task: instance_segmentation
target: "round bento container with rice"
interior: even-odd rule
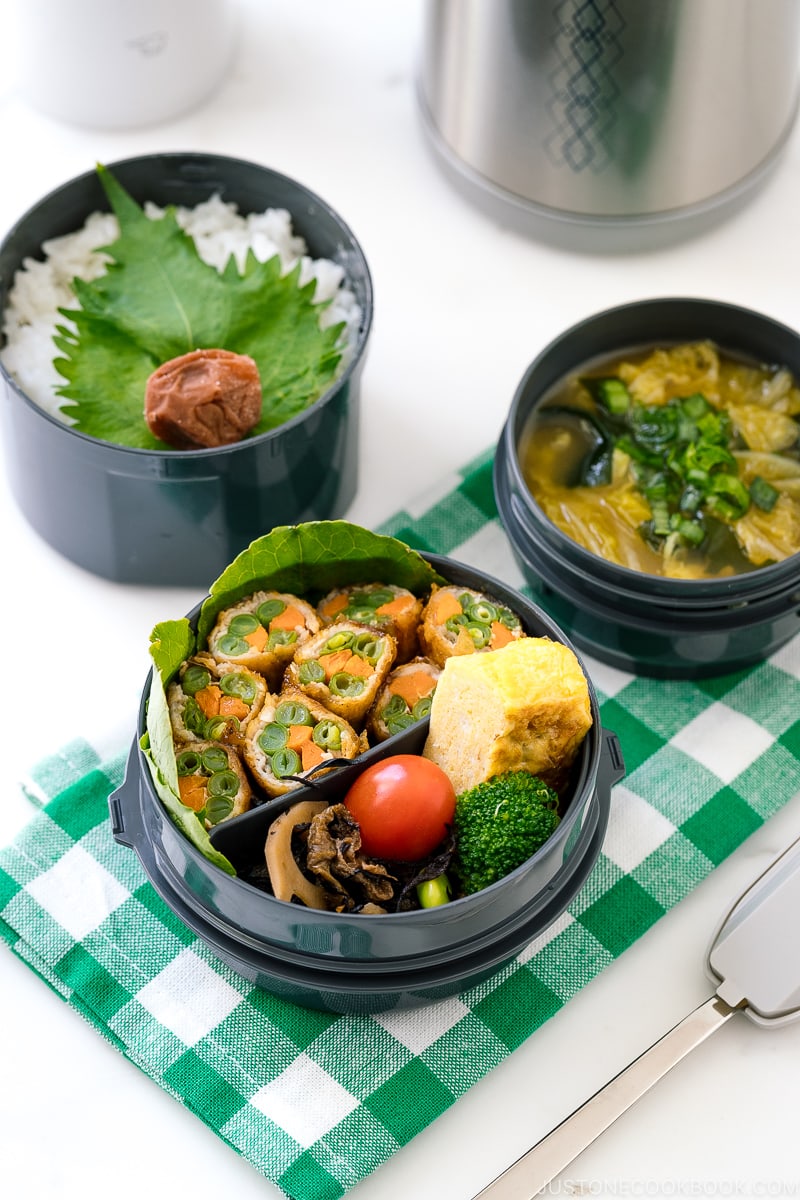
[[[25,214],[0,245],[0,373],[10,481],[20,509],[45,540],[78,564],[116,581],[194,584],[214,574],[252,539],[280,522],[338,517],[356,491],[359,386],[372,315],[372,283],[362,250],[341,218],[307,188],[263,166],[215,155],[166,154],[126,160],[91,172],[62,186]]]

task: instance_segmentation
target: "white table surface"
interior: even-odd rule
[[[419,0],[377,4],[368,0],[248,0],[242,3],[243,34],[233,69],[218,93],[200,109],[162,126],[112,133],[71,127],[33,112],[14,91],[13,56],[6,47],[0,84],[0,234],[45,191],[101,161],[157,150],[208,150],[259,160],[308,184],[343,214],[364,246],[374,277],[377,316],[364,376],[360,487],[347,517],[370,526],[495,441],[522,370],[551,337],[581,317],[610,304],[658,295],[689,294],[743,303],[800,328],[800,126],[770,182],[738,215],[695,240],[636,256],[587,256],[551,248],[502,228],[464,201],[443,176],[424,139],[413,91],[423,12]],[[726,905],[800,829],[800,798],[793,799],[693,893],[422,1134],[350,1194],[363,1200],[416,1196],[466,1200],[712,991],[701,969],[708,938]],[[90,1029],[11,954],[0,951],[0,1165],[3,1195],[19,1200],[53,1194],[64,1200],[121,1200],[174,1190],[198,1200],[262,1200],[280,1193]],[[738,1015],[578,1158],[550,1187],[556,1193],[624,1196],[784,1196],[800,1190],[797,1114],[800,1025],[766,1032]],[[23,713],[7,684],[3,721],[3,842],[11,839],[32,814],[12,784],[35,759],[86,728],[107,656],[84,655],[80,673],[61,670],[58,643],[115,647],[119,713],[133,722],[147,665],[148,633],[156,620],[182,614],[200,598],[196,590],[122,586],[99,580],[59,556],[28,528],[0,477],[4,580],[0,593],[4,677],[28,696]],[[29,636],[36,628],[54,633],[47,650]],[[378,453],[388,430],[394,453]],[[21,608],[27,633],[16,637]],[[47,679],[47,707],[37,682]]]

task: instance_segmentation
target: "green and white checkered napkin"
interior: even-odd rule
[[[121,782],[126,745],[110,760],[85,742],[73,745],[36,767],[32,785],[46,805],[11,846],[0,852],[0,931],[6,943],[119,1049],[294,1200],[334,1200],[379,1166],[503,1059],[698,883],[800,788],[800,637],[758,668],[700,682],[665,682],[633,677],[586,660],[600,697],[603,726],[618,734],[629,773],[613,792],[610,825],[599,864],[567,913],[490,981],[461,995],[420,1009],[375,1015],[339,1016],[298,1008],[253,987],[224,966],[168,911],[143,875],[136,856],[113,841],[107,811],[107,793]],[[382,528],[419,548],[449,555],[520,586],[522,582],[496,514],[491,487],[491,456],[485,455],[410,512],[402,512]]]

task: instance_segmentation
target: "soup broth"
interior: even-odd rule
[[[782,560],[800,550],[800,389],[789,369],[741,361],[707,341],[645,350],[589,363],[582,372],[559,382],[533,410],[519,440],[519,458],[526,483],[543,512],[563,532],[591,552],[629,569],[676,578],[713,578],[747,572]]]

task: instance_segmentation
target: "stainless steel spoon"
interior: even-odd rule
[[[741,895],[721,921],[711,941],[706,957],[705,969],[716,986],[715,994],[695,1009],[480,1192],[472,1200],[530,1200],[625,1111],[694,1048],[739,1011],[764,1028],[779,1026],[800,1018],[800,838],[790,845]]]

